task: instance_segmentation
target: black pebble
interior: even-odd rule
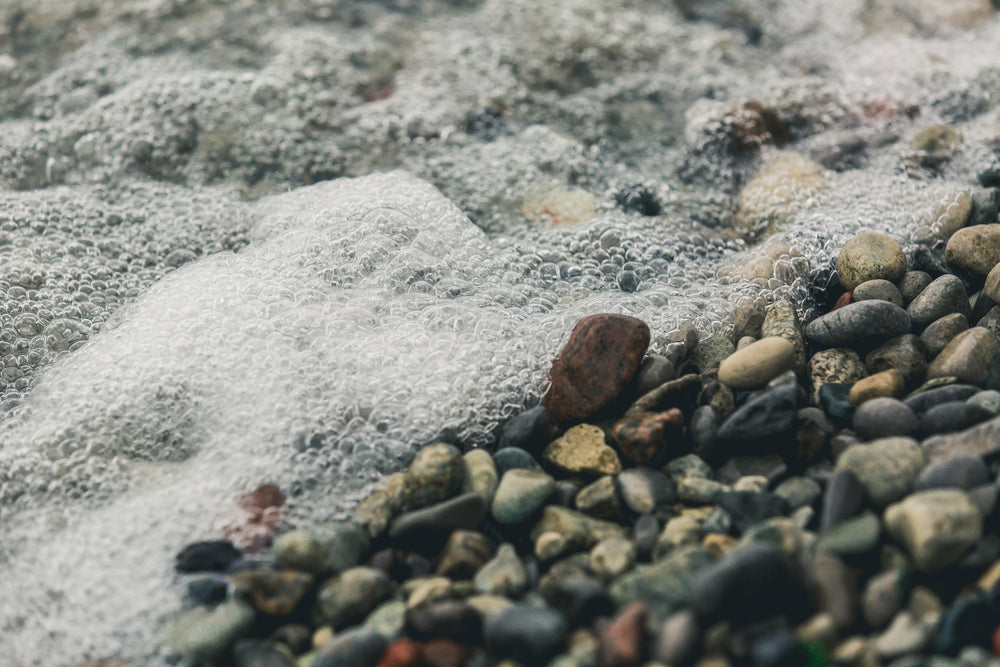
[[[525,667],[540,667],[547,664],[548,660],[560,651],[564,645],[568,627],[562,616],[553,610],[524,604],[518,604],[499,613],[489,619],[485,627],[485,637],[488,649],[499,659],[511,658]]]
[[[454,639],[463,643],[477,643],[482,638],[482,619],[476,610],[465,602],[458,600],[446,599],[428,602],[409,609],[405,612],[405,623],[408,635],[419,640],[438,638]]]
[[[844,468],[835,471],[830,478],[823,496],[823,507],[820,520],[820,531],[823,532],[856,515],[863,508],[865,501],[864,489],[857,477],[851,470]]]
[[[929,435],[959,431],[970,427],[994,416],[990,410],[982,406],[967,403],[963,401],[949,401],[930,408],[921,416],[921,428],[924,434]]]
[[[518,447],[507,447],[496,451],[493,455],[494,463],[497,469],[498,476],[502,477],[505,472],[512,469],[524,469],[542,472],[542,468],[540,465],[528,451]]]
[[[755,525],[771,517],[787,515],[791,510],[791,506],[785,498],[769,492],[737,491],[726,491],[716,494],[715,503],[729,515],[734,528],[741,533]]]
[[[227,592],[228,582],[226,578],[215,575],[201,575],[193,578],[187,583],[187,596],[190,601],[196,604],[203,605],[210,605],[220,603],[225,599]]]
[[[212,540],[192,543],[183,548],[176,557],[175,568],[178,572],[224,572],[235,562],[243,555],[229,540]]]
[[[497,446],[501,451],[505,448],[516,447],[532,451],[538,451],[553,439],[555,429],[547,411],[543,406],[538,405],[520,413],[508,421],[504,426]]]
[[[964,401],[980,391],[980,388],[969,384],[953,384],[924,391],[907,398],[903,401],[916,413],[920,414],[937,405],[952,401]]]
[[[568,621],[571,627],[581,627],[590,626],[598,617],[614,615],[615,605],[606,587],[599,581],[590,577],[574,576],[555,582],[545,590],[545,599],[551,607],[562,614]]]

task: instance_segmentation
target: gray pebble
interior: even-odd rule
[[[956,275],[946,274],[937,278],[913,299],[907,309],[912,321],[914,330],[921,331],[927,326],[940,318],[953,313],[960,313],[967,317],[971,315],[968,295],[962,282]]]
[[[649,468],[640,467],[627,469],[618,475],[616,480],[622,501],[627,508],[637,514],[644,514],[652,512],[675,501],[677,496],[676,487],[673,481],[665,474]]]
[[[920,428],[921,422],[913,410],[902,401],[889,397],[878,397],[865,402],[855,410],[853,420],[853,428],[862,438],[874,439],[892,436],[906,436],[914,433]]]
[[[823,347],[845,347],[877,343],[909,332],[911,325],[910,318],[907,312],[898,306],[884,301],[863,301],[850,304],[824,315],[807,325],[804,332],[807,339],[814,344]]]
[[[905,304],[909,304],[924,288],[931,283],[933,279],[930,274],[923,271],[907,271],[898,282],[898,287]]]
[[[501,524],[514,525],[525,521],[536,513],[545,503],[555,490],[555,480],[544,472],[515,468],[506,472],[501,479],[494,496],[491,511],[494,518]]]
[[[881,508],[907,494],[912,488],[917,476],[926,464],[926,456],[917,441],[906,437],[891,437],[873,441],[868,444],[860,444],[849,447],[841,456],[836,464],[838,469],[850,469],[864,488],[866,495],[875,507]]]
[[[785,498],[793,509],[813,505],[823,492],[820,486],[814,479],[806,477],[792,477],[779,484],[775,489],[775,494]]]
[[[920,335],[920,339],[926,347],[927,353],[930,358],[936,357],[955,336],[969,328],[969,320],[964,314],[956,312],[942,317],[929,324]]]
[[[887,301],[901,307],[904,305],[902,296],[898,288],[890,281],[883,279],[872,279],[864,282],[858,285],[853,291],[853,301],[879,300]]]

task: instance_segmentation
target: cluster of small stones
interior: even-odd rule
[[[263,556],[243,553],[228,541],[194,543],[178,556],[178,570],[189,573],[190,608],[177,618],[165,642],[172,655],[199,663],[317,667],[404,667],[410,665],[594,666],[803,667],[838,665],[910,667],[1000,664],[1000,516],[997,508],[1000,408],[1000,223],[974,224],[967,206],[937,248],[922,257],[936,272],[913,270],[898,242],[880,233],[862,233],[843,246],[835,266],[844,292],[831,309],[802,328],[790,303],[778,301],[756,314],[743,313],[733,336],[699,335],[691,326],[672,332],[665,354],[648,353],[651,332],[643,322],[624,315],[598,314],[580,320],[552,367],[551,384],[541,403],[507,422],[494,453],[437,441],[420,449],[406,471],[391,476],[356,508],[354,519],[280,534]]]

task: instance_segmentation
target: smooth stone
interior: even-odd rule
[[[594,573],[603,579],[608,581],[625,573],[635,564],[637,556],[636,546],[630,540],[623,538],[609,538],[600,541],[592,548],[589,554],[589,564]]]
[[[523,604],[518,604],[493,616],[485,623],[484,634],[487,646],[492,654],[502,659],[509,658],[527,667],[541,666],[558,653],[563,646],[569,629],[561,615],[550,609]]]
[[[406,472],[403,493],[405,508],[412,511],[447,500],[461,492],[465,474],[465,468],[461,452],[455,446],[444,443],[435,443],[422,448],[417,453]]]
[[[743,299],[736,305],[733,315],[733,337],[738,340],[744,337],[760,338],[762,335],[761,331],[766,311],[766,304],[763,298]]]
[[[629,603],[616,616],[600,629],[598,644],[598,663],[607,667],[632,667],[641,664],[645,650],[645,641],[644,632],[649,611],[640,603]]]
[[[983,293],[990,299],[995,302],[1000,303],[1000,262],[990,270],[987,275],[983,289]]]
[[[513,602],[505,597],[488,594],[474,595],[466,598],[466,603],[476,611],[482,618],[485,623],[495,615],[513,606]]]
[[[401,515],[390,525],[389,538],[400,545],[420,550],[436,549],[452,530],[477,528],[487,514],[487,506],[479,494],[467,493],[435,505]]]
[[[652,653],[655,659],[667,665],[678,665],[685,664],[694,653],[698,645],[701,633],[697,618],[691,610],[684,610],[676,613],[667,618],[660,627]]]
[[[851,469],[846,467],[840,467],[834,471],[825,488],[819,527],[821,532],[825,532],[839,523],[856,515],[864,505],[864,487],[861,482]]]
[[[737,625],[781,614],[792,620],[804,619],[811,610],[809,595],[801,574],[783,551],[769,546],[753,544],[735,550],[722,560],[700,571],[690,586],[690,605],[699,619],[708,624],[727,619]]]
[[[819,392],[824,385],[831,384],[854,383],[867,375],[867,371],[860,357],[856,351],[844,348],[833,348],[816,352],[809,360],[809,377],[813,388],[812,397],[814,402],[820,402]]]
[[[889,626],[873,643],[879,656],[885,659],[907,654],[917,653],[926,645],[930,638],[930,629],[921,621],[905,610],[897,614]]]
[[[688,504],[706,504],[714,502],[717,495],[722,492],[730,490],[729,486],[721,482],[698,476],[690,475],[679,480],[677,484],[677,491],[678,499]]]
[[[651,558],[654,549],[660,532],[660,523],[656,516],[652,514],[644,514],[639,517],[633,526],[632,539],[636,549],[636,556],[638,560],[647,561]]]
[[[845,243],[838,256],[836,264],[838,277],[845,290],[851,291],[865,281],[875,279],[898,280],[906,271],[906,258],[899,244],[887,235],[874,232],[866,232],[857,235]]]
[[[599,427],[588,424],[580,424],[567,430],[565,434],[552,442],[545,449],[541,457],[545,463],[565,472],[598,475],[619,473],[623,468],[616,452],[605,443],[604,433]]]
[[[375,667],[387,647],[388,642],[381,634],[371,628],[361,627],[350,629],[335,636],[321,647],[311,662],[310,667]]]
[[[185,546],[175,557],[175,569],[179,572],[187,573],[196,572],[225,572],[234,563],[242,557],[242,552],[238,549],[228,540],[213,540],[192,543]]]
[[[807,357],[804,338],[799,322],[795,306],[785,298],[776,301],[767,307],[761,329],[761,337],[780,337],[789,341],[793,346],[795,354],[795,363],[794,368],[796,375],[803,376],[806,372]]]
[[[702,338],[690,354],[689,359],[693,362],[700,373],[704,373],[718,368],[720,363],[735,352],[735,346],[725,335],[713,333]]]
[[[450,536],[440,554],[438,566],[435,571],[437,575],[448,577],[452,579],[471,579],[477,571],[487,563],[493,556],[492,545],[484,535],[475,531],[456,530]]]
[[[576,496],[582,488],[582,484],[574,480],[561,480],[556,482],[554,492],[551,501],[554,504],[564,507],[570,508],[574,507]]]
[[[979,511],[964,492],[956,489],[935,489],[915,493],[886,509],[883,519],[886,529],[908,552],[918,570],[925,572],[937,571],[959,559],[968,548],[975,544],[982,538],[983,526]]]
[[[690,373],[673,380],[667,382],[637,399],[628,409],[625,413],[625,417],[644,412],[661,412],[675,407],[692,405],[702,389],[702,378],[696,374]]]
[[[966,400],[967,404],[978,406],[993,416],[1000,414],[1000,391],[994,390],[986,390],[978,392],[974,395]]]
[[[990,475],[990,470],[980,457],[967,454],[959,454],[950,458],[933,462],[921,471],[913,487],[914,491],[925,491],[929,489],[943,489],[954,488],[968,491],[989,481]]]
[[[612,597],[617,604],[622,605],[632,601],[642,602],[649,610],[654,622],[662,622],[672,613],[690,602],[692,598],[692,585],[698,572],[710,566],[714,562],[710,552],[699,546],[679,549],[671,553],[664,559],[651,564],[640,564],[612,583],[609,589]]]
[[[993,306],[980,318],[976,322],[976,326],[979,327],[985,328],[994,334],[1000,336],[1000,306]]]
[[[920,335],[920,340],[924,345],[930,358],[936,357],[947,345],[953,339],[959,334],[969,328],[969,319],[961,313],[953,313],[942,317],[928,325]]]
[[[774,490],[774,494],[785,499],[793,510],[806,506],[811,506],[822,496],[822,489],[816,481],[807,477],[796,476],[787,479],[778,485]]]
[[[865,358],[865,364],[868,371],[872,373],[876,373],[891,369],[895,369],[899,371],[908,385],[915,385],[922,381],[927,369],[927,355],[925,347],[918,337],[911,334],[905,334],[889,340],[872,350]]]
[[[851,556],[869,553],[877,546],[881,533],[879,518],[871,511],[866,511],[855,517],[845,519],[823,532],[816,543],[816,550],[830,552],[845,556]]]
[[[978,393],[980,389],[974,385],[964,384],[952,384],[915,393],[906,398],[904,402],[913,409],[915,413],[921,414],[937,405],[953,401],[964,401]]]
[[[511,544],[502,544],[498,549],[495,556],[478,571],[473,579],[476,592],[515,598],[520,596],[528,590],[529,583],[527,570]]]
[[[717,470],[717,479],[726,484],[733,484],[740,478],[752,475],[765,477],[768,481],[768,485],[772,485],[785,476],[788,470],[787,463],[777,454],[772,452],[767,454],[757,455],[740,455],[730,458],[722,467]]]
[[[922,442],[922,446],[927,454],[928,458],[933,461],[950,457],[959,454],[969,454],[988,458],[1000,453],[1000,419],[994,418],[978,425],[960,432],[929,437]]]
[[[760,339],[750,336],[743,336],[737,340],[736,345],[736,351],[742,350],[751,345]]]
[[[832,616],[837,627],[845,630],[854,624],[858,614],[858,597],[856,573],[836,554],[817,550],[810,561],[808,561],[810,574],[815,586],[817,610]]]
[[[817,401],[825,414],[831,419],[841,423],[848,423],[853,419],[854,409],[850,401],[850,394],[853,384],[841,383],[828,383],[820,386],[817,393]]]
[[[294,660],[287,648],[277,642],[258,639],[243,639],[236,642],[233,647],[233,657],[237,667],[295,667]]]
[[[898,306],[884,301],[864,301],[850,304],[818,318],[805,327],[805,334],[807,339],[814,344],[825,347],[865,346],[908,333],[911,327],[910,318],[907,312]]]
[[[837,461],[837,469],[848,469],[852,471],[865,490],[865,495],[876,508],[882,508],[905,495],[910,491],[917,476],[927,462],[927,458],[917,441],[906,437],[890,437],[876,440],[867,444],[853,445],[846,450]]]
[[[994,416],[990,411],[982,407],[962,401],[951,401],[929,408],[921,417],[921,427],[924,435],[930,435],[960,431],[980,423]]]
[[[902,373],[893,368],[874,374],[853,384],[849,393],[849,401],[852,407],[856,408],[868,400],[881,397],[896,398],[902,395],[905,387],[905,379]]]
[[[580,490],[575,499],[575,508],[580,511],[591,516],[603,519],[619,519],[622,515],[622,507],[614,477],[605,475]]]
[[[751,442],[765,440],[790,431],[794,425],[797,412],[798,388],[794,382],[784,382],[764,390],[754,398],[750,399],[721,424],[716,434],[716,439],[741,442]]]
[[[555,436],[555,427],[547,410],[542,405],[538,405],[521,412],[512,418],[504,425],[497,445],[498,450],[509,447],[516,447],[537,452]]]
[[[381,485],[365,498],[361,500],[355,508],[353,517],[355,521],[365,529],[369,537],[373,539],[382,535],[387,529],[394,516],[401,508],[403,503],[402,494],[405,478],[405,473],[400,472],[387,476]]]
[[[331,625],[335,630],[361,622],[376,606],[392,597],[396,587],[384,572],[373,568],[361,566],[351,568],[328,580],[320,587],[314,611],[314,620],[317,625]]]
[[[643,321],[628,316],[603,313],[584,317],[578,322],[571,333],[569,339],[556,358],[550,371],[550,387],[540,402],[555,422],[585,419],[613,401],[638,371],[650,340],[650,329]]]
[[[984,518],[990,519],[997,507],[998,500],[1000,500],[1000,490],[994,482],[990,482],[968,490],[969,498],[977,507]]]
[[[353,521],[342,521],[325,524],[311,529],[291,531],[278,537],[270,552],[277,567],[303,571],[318,575],[326,573],[337,573],[358,564],[370,547],[370,540],[368,534],[362,526]]]
[[[669,476],[673,481],[677,482],[684,477],[693,476],[705,478],[712,474],[713,469],[706,461],[696,454],[691,453],[677,458],[671,461],[663,468],[663,472]]]
[[[543,472],[543,469],[536,459],[527,451],[518,447],[507,447],[493,452],[493,458],[495,466],[497,470],[498,477],[501,478],[510,470],[515,469],[523,469]]]
[[[924,271],[907,271],[898,282],[898,287],[905,304],[908,304],[933,281],[932,276]]]
[[[542,507],[552,494],[555,488],[555,480],[544,472],[515,468],[504,473],[497,488],[491,509],[492,516],[500,523],[506,525],[516,525],[529,519]]]
[[[485,449],[473,449],[462,455],[465,467],[465,482],[462,489],[462,493],[473,493],[480,496],[488,506],[492,504],[496,490],[498,486],[499,477],[493,457]]]
[[[854,430],[860,437],[870,440],[893,436],[904,436],[912,434],[919,430],[921,423],[919,418],[910,407],[898,399],[886,397],[869,399],[855,410],[852,422]]]
[[[418,605],[408,606],[405,616],[405,633],[414,639],[423,640],[442,638],[453,639],[469,643],[477,643],[482,636],[483,620],[475,609],[463,600],[446,598],[440,598],[427,601]]]
[[[173,621],[166,638],[166,646],[169,654],[197,663],[214,663],[238,639],[250,631],[255,619],[255,612],[251,606],[243,602],[235,600],[228,600],[214,607],[199,606],[183,612]]]
[[[780,496],[767,492],[723,491],[715,495],[715,503],[729,515],[736,530],[741,533],[766,519],[777,516],[785,516],[790,513],[791,508],[787,500]]]
[[[404,630],[405,622],[406,603],[400,600],[392,600],[381,604],[372,611],[364,621],[363,626],[375,630],[384,637],[391,640],[399,637]]]
[[[863,282],[852,291],[853,301],[880,300],[887,301],[901,307],[904,305],[903,298],[899,290],[896,285],[889,281],[884,279],[874,279]]]
[[[990,272],[1000,261],[1000,224],[986,224],[969,227],[958,230],[949,238],[945,250],[945,258],[949,264],[982,276],[987,276]]]
[[[861,609],[863,618],[874,629],[879,630],[887,626],[896,614],[903,608],[911,588],[908,577],[904,576],[904,571],[899,569],[891,569],[876,574],[869,579],[865,586],[861,599]]]
[[[654,354],[647,354],[642,363],[636,375],[636,393],[640,396],[653,390],[676,377],[676,369],[674,365],[668,358]]]
[[[696,545],[700,542],[702,535],[702,529],[698,520],[688,515],[681,515],[672,518],[667,522],[657,539],[656,547],[653,552],[653,560],[660,560],[669,553],[677,548],[685,546]]]
[[[571,574],[567,576],[555,575],[541,588],[546,602],[566,619],[571,627],[589,626],[599,617],[612,615],[616,607],[605,585],[594,577],[587,575]]]
[[[631,461],[641,465],[664,461],[670,457],[671,449],[676,449],[678,443],[683,443],[682,432],[684,421],[684,414],[679,408],[672,408],[664,412],[641,412],[628,415],[617,421],[611,429],[611,436],[624,456]]]
[[[231,577],[230,584],[233,596],[248,600],[257,612],[273,616],[290,615],[313,585],[315,577],[303,572],[261,569],[238,572]]]
[[[622,502],[628,509],[637,514],[646,514],[657,510],[673,502],[677,499],[676,485],[671,478],[661,472],[648,468],[638,467],[624,470],[617,476],[616,481]]]
[[[963,314],[967,317],[971,316],[971,308],[969,302],[969,297],[961,280],[956,275],[946,274],[937,278],[912,300],[907,309],[915,331],[921,331],[933,322],[944,316],[955,313]]]
[[[795,362],[795,350],[793,344],[781,337],[771,336],[760,340],[728,356],[719,366],[718,375],[719,381],[735,389],[749,389],[759,387],[764,385],[782,373],[792,368]]]
[[[1000,340],[995,334],[984,328],[974,327],[957,335],[931,363],[927,370],[927,378],[955,377],[962,381],[978,386],[983,385],[991,361],[1000,347]]]
[[[530,536],[532,540],[537,540],[542,533],[551,532],[564,536],[577,537],[585,548],[590,548],[600,540],[610,537],[625,537],[624,529],[618,524],[594,518],[580,512],[561,507],[549,505],[545,507],[539,520],[532,529]]]

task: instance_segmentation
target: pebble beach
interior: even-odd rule
[[[971,666],[1000,664],[1000,69],[1000,11],[991,0],[685,1],[303,0],[14,0],[0,7],[0,664],[22,667],[636,666],[653,667]]]

